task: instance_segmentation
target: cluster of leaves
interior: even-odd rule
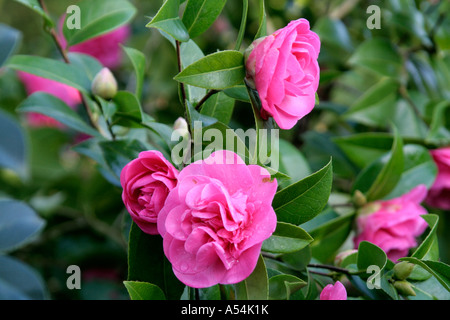
[[[10,78],[12,70],[21,70],[66,84],[78,89],[83,96],[84,109],[74,111],[62,101],[46,93],[36,93],[21,101],[17,108],[5,100],[6,109],[17,113],[36,112],[52,117],[74,132],[89,135],[89,139],[71,147],[70,152],[77,151],[77,165],[61,165],[60,148],[70,143],[67,135],[53,129],[35,130],[31,136],[31,161],[26,161],[26,148],[21,127],[2,114],[0,130],[8,133],[8,139],[0,140],[2,178],[9,187],[3,194],[10,199],[0,202],[2,219],[9,219],[3,206],[17,205],[32,218],[34,229],[24,231],[23,240],[43,229],[42,221],[23,203],[19,204],[10,198],[23,199],[45,215],[52,225],[62,212],[70,222],[82,221],[107,239],[99,250],[111,249],[111,244],[127,247],[128,259],[124,259],[127,272],[126,290],[133,299],[317,299],[321,287],[333,280],[348,281],[354,290],[348,296],[367,299],[404,299],[395,287],[394,264],[374,243],[362,242],[357,250],[335,266],[333,261],[337,253],[350,247],[358,206],[354,203],[355,193],[362,193],[367,201],[395,198],[421,183],[431,187],[438,170],[427,150],[450,143],[449,103],[450,57],[448,53],[449,21],[445,17],[449,5],[445,2],[388,0],[379,5],[382,11],[381,29],[369,30],[366,25],[368,1],[361,1],[358,7],[349,9],[347,1],[337,1],[330,6],[311,1],[282,1],[278,4],[244,0],[242,5],[233,1],[191,0],[165,0],[161,7],[151,8],[155,14],[147,23],[144,33],[160,46],[157,55],[125,45],[123,50],[133,71],[133,77],[124,76],[121,83],[127,90],[120,90],[112,100],[104,100],[91,93],[91,81],[102,67],[96,59],[85,55],[70,53],[63,59],[16,53],[20,33],[11,27],[0,26],[0,66],[4,65]],[[248,91],[243,81],[245,74],[243,48],[276,26],[283,27],[294,15],[307,17],[321,39],[321,79],[318,102],[313,113],[291,130],[280,132],[280,172],[275,174],[280,187],[272,203],[278,219],[276,232],[263,243],[263,252],[253,274],[241,283],[196,290],[186,287],[176,279],[162,250],[162,237],[145,235],[117,206],[120,201],[120,171],[143,150],[158,149],[169,158],[176,141],[172,141],[172,121],[179,116],[185,116],[192,130],[194,121],[202,121],[201,131],[214,128],[226,135],[227,129],[249,127],[266,128],[274,125],[262,122],[253,111],[257,108],[252,91]],[[441,252],[448,259],[449,254],[438,247],[438,222],[442,212],[425,216],[429,228],[418,246],[404,260],[417,265],[407,280],[413,285],[416,299],[448,299],[450,294],[450,267],[439,260]],[[81,8],[83,26],[80,30],[63,30],[69,45],[74,45],[133,21],[141,23],[136,16],[136,7],[126,0],[83,0],[76,4]],[[46,30],[54,30],[55,22],[39,1],[17,1],[30,8],[42,18]],[[237,26],[229,39],[208,35],[218,20],[228,16],[230,24]],[[378,266],[381,288],[369,290],[367,284],[369,266]],[[51,153],[40,152],[41,144],[48,139],[58,140]],[[154,99],[161,96],[167,97],[162,104],[173,106],[156,111]],[[84,173],[88,178],[79,177],[79,173],[90,164],[92,159],[98,171]],[[7,252],[21,240],[8,246],[0,245],[0,252]],[[249,161],[254,153],[246,148],[242,157]],[[111,207],[114,214],[100,218],[94,214],[109,212]],[[66,250],[74,249],[76,242],[69,242]],[[153,68],[149,78],[146,71],[149,63]],[[60,199],[72,193],[76,195],[68,199]],[[235,22],[236,11],[243,13]],[[239,145],[247,145],[236,136]],[[118,224],[128,227],[112,228]]]

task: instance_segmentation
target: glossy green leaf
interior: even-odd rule
[[[28,173],[26,146],[25,135],[22,128],[20,126],[13,118],[0,109],[0,168],[5,168],[12,169],[23,178],[27,178]]]
[[[162,238],[158,235],[150,235],[141,231],[137,225],[133,223],[130,231],[128,255],[128,281],[134,281],[147,282],[155,285],[163,291],[168,300],[179,299],[184,289],[184,285],[177,279],[173,273],[170,263],[165,256],[163,251]]]
[[[395,110],[392,105],[396,102],[398,85],[393,79],[387,78],[383,78],[363,94],[353,103],[348,111],[343,115],[345,119],[353,120],[365,124],[369,126],[384,127],[389,123],[385,120],[392,118]]]
[[[298,225],[314,218],[323,208],[327,203],[331,191],[332,181],[332,164],[331,160],[324,168],[298,182],[287,187],[276,193],[272,204],[279,221],[285,222]]]
[[[43,10],[38,0],[15,0],[15,1],[24,5],[40,15],[41,16],[42,16],[48,25],[52,26],[54,25],[53,21],[49,15]]]
[[[136,80],[136,85],[135,94],[138,99],[142,96],[143,84],[145,75],[146,67],[146,62],[145,55],[140,51],[134,48],[122,46],[123,49],[128,57],[132,63],[134,69]]]
[[[403,141],[397,130],[395,128],[394,137],[395,137],[392,145],[391,152],[387,155],[375,161],[369,166],[364,169],[357,178],[353,187],[353,190],[359,190],[365,194],[368,201],[371,201],[383,198],[385,196],[394,189],[401,177],[404,167],[403,145]]]
[[[272,300],[290,300],[291,296],[299,290],[307,285],[307,282],[295,276],[287,274],[281,274],[273,276],[269,280],[269,298]]]
[[[371,38],[359,45],[349,61],[353,66],[360,66],[385,76],[391,77],[397,79],[401,77],[402,60],[400,55],[389,40],[381,38]]]
[[[360,133],[349,136],[340,136],[333,139],[333,140],[344,152],[348,158],[360,168],[364,168],[370,164],[376,159],[379,158],[388,152],[392,146],[393,138],[391,134],[387,133],[371,133]]]
[[[235,283],[236,297],[239,300],[268,300],[269,296],[269,283],[267,271],[264,260],[261,255],[253,272],[244,280],[236,284]]]
[[[208,55],[188,66],[176,76],[174,79],[180,82],[199,87],[210,89],[221,90],[232,87],[241,83],[245,76],[243,54],[240,52],[232,50],[224,50]]]
[[[78,30],[77,28],[69,29],[65,22],[63,29],[64,37],[66,38],[68,47],[74,45],[104,34],[116,29],[128,23],[133,18],[136,13],[136,9],[129,1],[123,0],[96,0],[95,4],[90,0],[83,0],[76,3],[76,5],[80,8],[80,19],[81,26]],[[66,22],[70,17],[70,15],[66,15]]]
[[[214,22],[217,18],[221,12],[227,0],[188,0],[183,16],[182,20],[191,38],[195,38],[207,30]]]
[[[36,237],[44,227],[46,223],[34,210],[24,203],[14,200],[0,200],[0,252],[7,252],[24,246],[36,238]]]
[[[263,243],[262,250],[265,251],[275,253],[289,253],[298,251],[302,249],[314,240],[306,231],[299,227],[288,223],[281,222],[277,222],[277,226],[275,231],[270,238],[266,239]]]
[[[404,168],[402,173],[400,179],[393,190],[389,194],[384,197],[387,199],[391,199],[402,195],[408,192],[413,188],[421,184],[425,185],[428,189],[432,186],[435,180],[437,172],[437,167],[428,149],[420,145],[408,144],[403,147],[404,161]]]
[[[202,107],[200,113],[217,119],[219,121],[227,125],[230,122],[233,112],[235,104],[235,99],[231,98],[224,93],[223,92],[219,92],[210,97],[205,103]]]
[[[296,147],[286,140],[280,138],[279,142],[280,156],[280,166],[279,171],[286,173],[289,177],[289,179],[285,181],[280,181],[279,184],[280,186],[285,187],[293,183],[297,182],[313,173],[305,157]]]
[[[223,90],[224,93],[230,97],[240,101],[247,102],[248,102],[249,104],[250,100],[246,86],[243,84],[241,85],[239,85]]]
[[[100,137],[99,132],[94,129],[85,122],[77,113],[61,100],[49,94],[42,92],[36,92],[30,96],[16,109],[21,112],[36,112],[48,116],[77,131],[88,134],[88,135]]]
[[[22,36],[21,32],[9,26],[0,23],[0,68],[4,65],[7,60],[17,49],[21,40]]]
[[[375,245],[367,241],[362,241],[359,245],[358,249],[357,266],[359,270],[367,270],[370,266],[374,265],[379,267],[381,272],[386,265],[388,260],[386,254],[382,249]]]
[[[33,74],[38,76],[60,82],[75,88],[85,93],[90,93],[91,82],[83,70],[73,65],[67,64],[61,61],[37,56],[20,55],[16,55],[10,58],[6,66],[16,70],[18,70]]]
[[[130,296],[131,300],[165,300],[165,296],[162,290],[157,286],[149,283],[136,281],[123,281],[124,284]]]
[[[151,28],[155,28],[160,30],[168,34],[178,41],[184,42],[189,40],[189,34],[181,19],[179,17],[179,0],[166,0],[161,7],[157,13],[152,19],[145,27]]]
[[[188,40],[190,41],[180,43],[180,56],[182,67],[183,69],[204,57],[204,53],[200,48],[193,40]],[[206,95],[207,91],[206,89],[188,85],[185,86],[186,95],[186,99],[191,102],[194,106],[197,103]]]

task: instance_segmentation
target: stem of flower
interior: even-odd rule
[[[243,3],[243,13],[242,15],[240,27],[237,39],[235,46],[235,50],[238,51],[240,50],[244,36],[246,27],[248,10],[248,0],[244,0]]]
[[[196,110],[200,110],[202,105],[213,95],[219,92],[218,90],[210,90],[198,103],[195,107]]]
[[[176,48],[178,67],[178,72],[181,72],[182,70],[181,54],[180,47],[180,43],[177,39],[176,42]],[[179,85],[182,102],[182,105],[185,106],[186,104],[186,94],[185,90],[184,85],[181,81]]]

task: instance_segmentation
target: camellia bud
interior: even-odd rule
[[[398,293],[404,296],[416,296],[416,294],[411,285],[408,281],[402,280],[398,281],[396,281],[394,282],[394,286]]]
[[[186,121],[183,117],[179,117],[174,123],[173,129],[175,130],[188,131],[188,125]]]
[[[92,93],[106,100],[112,99],[116,95],[118,88],[117,82],[114,76],[111,71],[107,68],[103,68],[94,78],[92,82]]]
[[[412,271],[414,267],[414,264],[404,261],[395,265],[393,269],[394,273],[394,277],[399,280],[405,280],[408,278]]]
[[[356,190],[353,196],[353,203],[358,207],[363,207],[367,202],[367,200],[365,196],[360,190]]]

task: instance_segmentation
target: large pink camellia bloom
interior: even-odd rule
[[[169,161],[165,159],[161,152],[154,150],[141,152],[138,157],[129,163],[122,169],[120,179],[123,190],[122,197],[124,203],[133,220],[140,228],[144,232],[150,234],[158,234],[157,223],[158,215],[163,207],[170,190],[172,190],[177,184],[178,171]]]
[[[201,288],[219,284],[230,284],[239,282],[247,278],[255,268],[261,250],[262,242],[271,236],[276,227],[276,216],[271,204],[277,188],[277,180],[271,180],[270,174],[258,165],[246,165],[238,155],[229,151],[217,151],[205,160],[195,162],[184,168],[178,176],[178,185],[170,193],[158,218],[158,229],[163,238],[163,244],[165,255],[172,264],[173,270],[178,279],[190,287]]]
[[[339,281],[335,281],[337,282],[333,285],[334,284],[330,284],[326,285],[320,294],[320,300],[347,300],[347,292],[344,285]]]
[[[65,102],[69,107],[74,108],[81,103],[81,96],[78,90],[65,84],[52,80],[44,78],[24,72],[20,71],[17,73],[19,78],[24,85],[27,95],[30,95],[36,92],[45,92],[58,98]],[[43,126],[54,127],[62,127],[61,123],[54,119],[44,115],[32,112],[27,114],[28,123],[32,126],[39,127]]]
[[[310,30],[309,22],[305,19],[300,19],[290,22],[287,26],[266,37],[255,40],[252,50],[246,61],[247,74],[246,78],[247,84],[257,90],[262,105],[261,114],[262,118],[266,119],[271,116],[281,129],[290,129],[302,118],[313,110],[315,103],[315,94],[319,86],[320,71],[317,59],[320,51],[320,40],[317,34]]]
[[[114,69],[120,65],[123,53],[122,49],[120,45],[126,42],[130,35],[130,28],[128,25],[124,25],[104,34],[93,38],[78,44],[69,47],[67,51],[87,54],[99,60],[102,65],[110,69]],[[67,47],[67,42],[60,30],[60,40],[63,47]],[[64,19],[60,19],[63,24]],[[60,28],[62,31],[62,25],[61,23]]]
[[[427,197],[426,202],[429,206],[445,210],[450,210],[450,147],[445,147],[447,148],[443,148],[432,150],[430,152],[436,164],[438,169],[438,173],[435,181],[430,189]]]
[[[357,217],[357,226],[358,232],[354,240],[356,249],[361,241],[368,241],[378,246],[385,251],[389,259],[395,261],[403,257],[407,256],[409,250],[417,245],[416,237],[422,234],[427,226],[427,222],[420,216],[427,214],[427,210],[420,205],[426,197],[427,193],[427,189],[425,185],[419,185],[406,194],[394,199],[369,203]]]

